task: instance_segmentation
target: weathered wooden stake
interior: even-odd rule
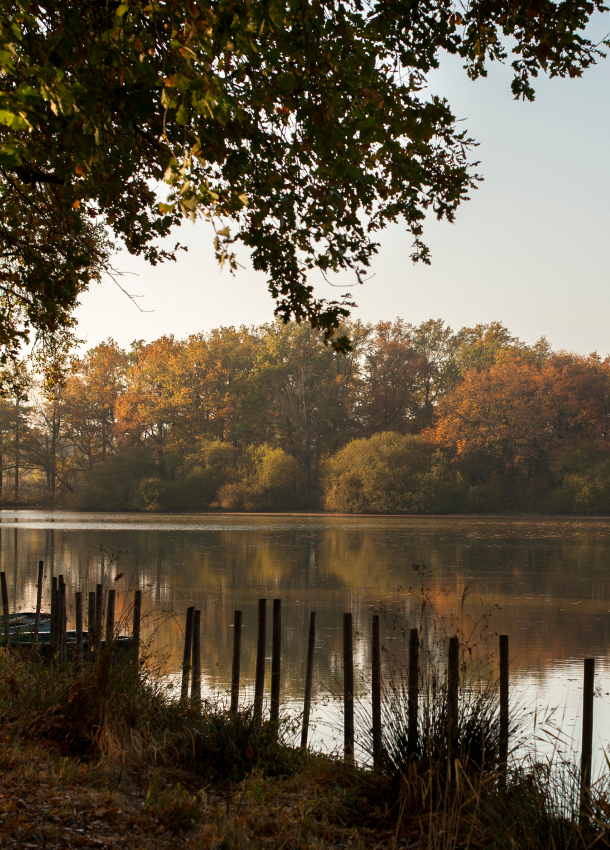
[[[231,698],[230,710],[232,714],[236,714],[239,706],[240,659],[241,647],[242,612],[238,610],[234,610],[234,617],[233,648],[232,671]]]
[[[457,730],[458,722],[458,704],[459,682],[459,641],[457,637],[451,637],[449,641],[448,676],[447,702],[448,722],[448,730],[450,738],[454,736]]]
[[[38,643],[42,597],[42,589],[43,579],[44,563],[41,559],[38,564],[37,600],[34,629],[34,644]]]
[[[499,755],[500,761],[500,768],[504,776],[503,784],[505,784],[505,778],[507,766],[509,737],[509,639],[508,635],[499,635],[500,685],[500,739],[499,743],[500,749]]]
[[[586,658],[584,662],[583,705],[581,774],[581,813],[586,814],[588,809],[590,793],[592,766],[593,727],[594,684],[595,672],[595,658]]]
[[[315,634],[316,612],[311,612],[310,616],[306,670],[303,719],[303,723],[301,739],[301,748],[306,750],[307,744],[312,694],[313,676],[313,665],[315,646]]]
[[[83,660],[83,597],[82,592],[75,592],[75,626],[76,648],[75,667],[77,671],[81,668]]]
[[[381,767],[382,752],[381,700],[381,659],[380,626],[379,615],[373,615],[372,620],[372,649],[371,660],[372,682],[372,727],[373,761],[375,770]]]
[[[65,656],[67,638],[66,629],[66,587],[63,575],[59,575],[58,584],[58,609],[57,648],[58,662],[63,663]]]
[[[344,755],[346,761],[353,762],[354,758],[354,682],[353,659],[353,644],[352,613],[344,613],[343,618],[344,680]]]
[[[408,682],[408,742],[409,752],[412,754],[416,753],[418,748],[418,712],[419,690],[419,634],[417,628],[412,628],[409,635]]]
[[[273,604],[272,639],[272,658],[271,681],[270,720],[272,724],[279,724],[280,691],[281,671],[281,599],[274,599]]]
[[[262,716],[262,711],[264,691],[265,663],[266,637],[266,599],[260,598],[258,604],[257,646],[255,677],[254,712],[255,717],[259,722]]]
[[[137,669],[139,663],[140,635],[141,616],[142,590],[136,590],[134,597],[133,622],[132,637],[134,662]]]
[[[6,646],[9,646],[10,638],[10,624],[9,611],[8,592],[6,576],[6,572],[0,572],[0,579],[2,598],[4,625],[4,642]]]
[[[103,584],[96,584],[96,595],[95,599],[96,603],[95,608],[95,650],[98,655],[101,651],[101,646],[103,626]]]
[[[88,592],[88,634],[87,638],[88,644],[88,655],[91,659],[95,651],[96,640],[95,637],[95,626],[96,604],[96,592]]]
[[[115,617],[116,595],[116,589],[109,589],[107,599],[106,634],[106,649],[110,651],[114,638]]]
[[[186,615],[185,636],[182,671],[181,699],[185,700],[188,696],[189,675],[191,667],[192,639],[193,634],[194,606],[187,608]]]
[[[201,644],[200,640],[201,628],[201,611],[197,609],[194,611],[193,626],[192,649],[192,671],[191,700],[201,701]]]
[[[51,647],[51,659],[54,660],[58,651],[59,619],[59,602],[58,577],[54,576],[52,580],[51,617],[50,645]]]

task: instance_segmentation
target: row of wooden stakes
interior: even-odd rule
[[[346,759],[353,760],[355,743],[354,700],[353,624],[351,613],[344,613],[343,618],[344,751]],[[201,676],[200,637],[200,611],[190,606],[186,612],[185,638],[182,671],[181,698],[186,699],[189,693],[189,676],[192,671],[191,698],[200,698]],[[382,689],[380,624],[379,615],[373,615],[371,642],[371,694],[373,753],[375,763],[379,763],[382,753],[382,728],[381,709]],[[417,628],[412,628],[409,637],[408,680],[408,739],[413,750],[417,751],[419,698],[419,634]],[[279,723],[281,663],[281,599],[274,599],[273,603],[270,711],[269,721],[273,724]],[[261,718],[264,694],[266,643],[267,599],[261,598],[258,603],[257,644],[253,711],[256,717]],[[506,760],[508,752],[509,720],[508,636],[502,635],[500,639],[500,721],[501,759]],[[449,639],[448,675],[447,690],[448,726],[456,728],[458,723],[459,666],[459,642],[457,636]],[[313,666],[316,632],[316,612],[310,612],[306,668],[301,746],[307,747],[313,680]],[[237,713],[239,702],[242,612],[237,609],[234,613],[232,670],[230,710]]]
[[[344,756],[347,761],[353,762],[355,744],[354,695],[353,624],[351,612],[343,614],[343,670]],[[382,695],[380,615],[373,615],[371,638],[371,706],[373,758],[375,767],[381,763],[383,751],[382,720],[381,709]],[[200,637],[200,611],[192,607],[187,608],[182,676],[181,698],[189,698],[189,675],[192,670],[191,697],[200,698],[201,676]],[[587,794],[591,781],[593,733],[593,708],[595,659],[584,660],[584,680],[581,779],[583,794]],[[499,753],[501,772],[505,773],[508,758],[509,732],[509,635],[499,635]],[[419,630],[412,627],[409,636],[407,694],[408,739],[413,752],[417,751],[419,701]],[[269,722],[276,725],[279,721],[281,662],[281,600],[276,598],[273,602],[270,711]],[[257,718],[262,719],[264,692],[267,621],[267,599],[261,598],[258,602],[257,645],[253,712]],[[449,737],[459,722],[459,690],[460,644],[457,636],[451,636],[448,643],[447,684],[447,722]],[[306,749],[310,720],[316,628],[316,612],[310,612],[301,739],[301,747]],[[230,712],[237,713],[239,705],[242,611],[234,610]]]
[[[187,608],[180,698],[188,699],[190,679],[191,699],[201,700],[201,611],[192,606]],[[346,760],[353,761],[355,744],[353,634],[352,613],[344,613],[343,618],[344,753]],[[381,762],[383,749],[381,709],[382,691],[380,623],[379,615],[373,615],[371,641],[371,705],[373,756],[375,766]],[[66,587],[62,574],[51,578],[50,658],[59,663],[66,659],[68,642],[66,600]],[[581,784],[584,791],[590,787],[592,760],[594,680],[595,659],[589,658],[584,660],[583,717],[581,769]],[[408,739],[413,750],[417,751],[419,699],[419,634],[417,628],[412,628],[409,635],[407,705]],[[499,635],[499,687],[500,763],[507,764],[509,737],[509,640],[507,635]],[[273,599],[270,724],[279,724],[281,663],[281,599]],[[267,599],[261,598],[258,603],[257,644],[253,711],[256,718],[262,719],[264,691],[267,626]],[[454,636],[449,638],[447,673],[447,729],[457,728],[459,707],[459,638]],[[93,657],[102,650],[104,587],[97,583],[96,590],[88,593],[87,655]],[[310,612],[301,739],[301,748],[307,747],[311,707],[316,626],[316,612]],[[239,706],[242,611],[234,610],[230,712],[237,713]],[[75,592],[75,660],[78,665],[84,660],[83,592]],[[132,635],[129,648],[137,662],[139,658],[142,591],[137,589],[134,595]],[[111,653],[115,638],[115,590],[107,590],[105,643]],[[38,568],[37,600],[32,645],[39,646],[44,563],[40,560]],[[0,583],[4,620],[4,638],[7,646],[10,642],[10,621],[6,573],[0,572]]]

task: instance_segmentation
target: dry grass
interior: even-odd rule
[[[514,850],[579,850],[610,847],[610,795],[604,786],[593,789],[590,817],[579,817],[577,775],[573,768],[524,763],[514,768],[504,789],[499,781],[495,747],[489,749],[490,757],[472,758],[463,747],[449,760],[440,740],[427,743],[416,758],[392,758],[378,774],[367,768],[351,768],[332,758],[301,753],[263,727],[259,729],[248,710],[233,718],[219,706],[179,703],[155,677],[124,663],[110,669],[102,664],[89,666],[84,676],[35,664],[15,653],[0,653],[0,680],[3,684],[0,702],[0,847],[90,847],[161,848],[194,847],[214,850],[340,848],[407,850]],[[469,747],[476,746],[477,735],[488,736],[484,703],[466,713]],[[394,754],[406,751],[399,739],[404,732],[399,722],[387,732],[399,737]]]

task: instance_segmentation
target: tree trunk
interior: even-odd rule
[[[308,447],[303,454],[303,462],[305,471],[306,479],[306,489],[308,494],[310,494],[312,489],[311,460],[311,449]]]
[[[16,409],[15,432],[15,474],[14,479],[15,503],[17,506],[19,499],[19,465],[20,461],[19,424],[19,399],[17,399],[15,405]]]
[[[51,504],[55,505],[56,479],[56,460],[57,438],[58,427],[57,402],[54,400],[53,411],[51,441],[50,464],[50,488]]]

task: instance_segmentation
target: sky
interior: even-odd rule
[[[349,275],[336,278],[337,290],[320,278],[312,279],[318,296],[331,298],[349,289],[358,304],[351,315],[367,323],[398,317],[415,324],[430,318],[443,318],[453,329],[500,320],[514,335],[531,344],[544,335],[555,349],[610,355],[610,58],[601,61],[577,80],[538,78],[534,103],[513,100],[510,90],[511,68],[495,64],[488,78],[470,82],[457,60],[446,58],[429,80],[430,92],[446,96],[455,114],[479,144],[474,155],[484,181],[458,211],[455,223],[428,221],[423,235],[433,254],[431,267],[410,262],[412,238],[399,223],[382,233],[379,252],[371,266],[371,279],[357,287]],[[136,297],[139,310],[109,277],[85,293],[77,310],[78,333],[87,348],[111,336],[126,347],[135,339],[152,340],[168,333],[180,338],[216,327],[259,324],[273,319],[273,305],[264,274],[253,271],[243,250],[237,255],[244,266],[234,277],[216,266],[209,224],[185,222],[169,239],[189,246],[176,262],[153,267],[123,252],[116,256],[113,265],[123,273],[120,284]],[[589,36],[598,41],[610,31],[609,13],[594,20]]]

